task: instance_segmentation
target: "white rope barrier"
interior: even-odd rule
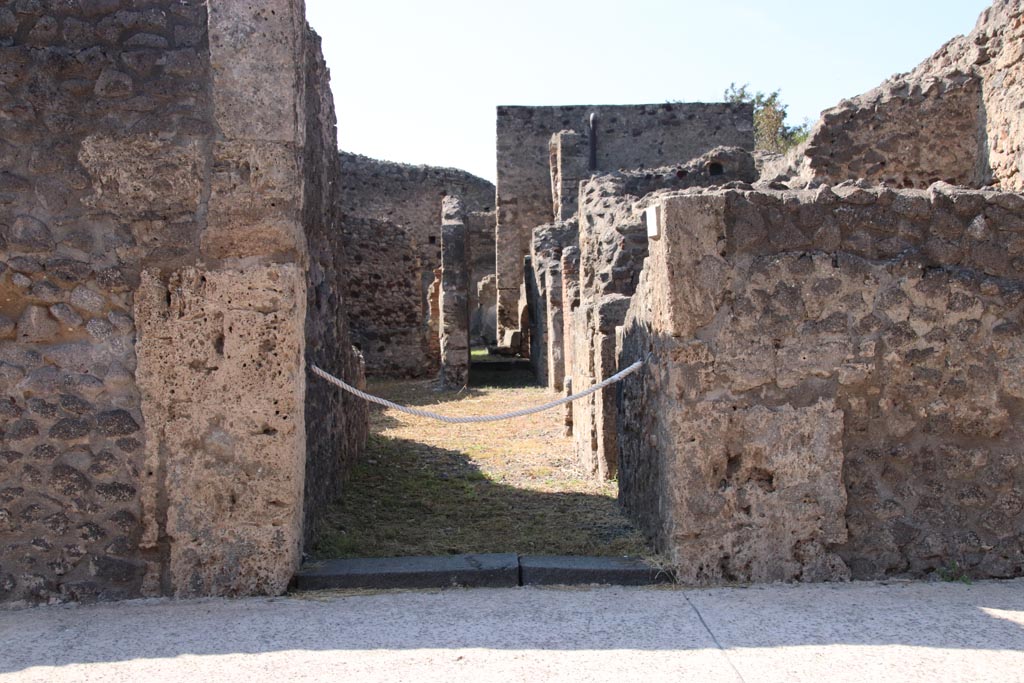
[[[412,415],[432,419],[451,424],[476,423],[505,420],[528,415],[548,410],[589,395],[601,389],[617,382],[640,369],[644,364],[646,359],[637,361],[620,372],[581,392],[546,403],[542,405],[498,415],[457,417],[453,417],[397,404],[388,400],[369,394],[354,387],[314,365],[310,365],[310,370],[318,376],[346,391],[368,401]]]

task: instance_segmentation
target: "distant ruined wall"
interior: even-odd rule
[[[406,231],[393,223],[349,216],[342,218],[342,239],[348,258],[346,278],[347,315],[353,342],[362,351],[368,375],[407,377],[420,377],[436,371],[438,359],[430,356],[427,337],[427,313],[422,307],[420,288],[422,269],[418,250]]]
[[[845,187],[799,192],[690,191],[660,199],[660,239],[654,239],[617,345],[620,367],[654,352],[652,363],[623,383],[619,423],[621,501],[679,568],[683,582],[867,579],[895,575],[920,576],[955,563],[974,577],[1023,575],[1024,461],[1020,453],[1024,360],[1020,342],[1024,203],[1019,195],[962,191],[939,183],[926,192]]]
[[[114,0],[102,3],[9,3],[0,8],[0,158],[0,287],[5,291],[0,318],[0,431],[0,600],[34,602],[125,598],[143,595],[232,595],[282,592],[300,561],[303,542],[307,417],[333,450],[332,458],[348,459],[359,438],[339,431],[359,427],[357,412],[332,423],[332,399],[306,386],[306,340],[337,339],[347,354],[344,329],[307,330],[307,276],[324,257],[307,251],[305,230],[327,232],[328,225],[313,220],[330,172],[317,161],[322,148],[306,148],[307,135],[333,135],[330,113],[305,111],[325,94],[306,92],[306,67],[313,64],[300,1],[268,0],[255,4]],[[327,87],[316,66],[309,87]]]
[[[495,186],[490,182],[459,169],[405,164],[379,160],[346,152],[340,152],[342,180],[340,198],[342,212],[347,215],[389,222],[405,229],[417,249],[424,269],[429,271],[440,265],[440,244],[441,202],[446,195],[461,196],[466,213],[494,210]]]
[[[458,169],[411,165],[372,159],[364,156],[343,152],[339,154],[342,178],[338,200],[341,213],[360,224],[350,228],[343,223],[347,234],[372,239],[369,244],[352,246],[357,250],[369,249],[381,237],[390,244],[406,240],[413,249],[419,265],[418,299],[407,308],[395,309],[399,299],[403,300],[409,267],[408,255],[402,247],[402,259],[388,259],[386,252],[365,261],[362,269],[373,268],[359,277],[365,283],[382,278],[390,282],[403,282],[400,296],[378,288],[364,288],[360,294],[365,300],[360,309],[361,320],[352,319],[352,325],[358,329],[382,331],[380,339],[395,339],[400,346],[368,352],[368,373],[377,375],[418,376],[436,372],[440,360],[430,340],[422,350],[415,350],[411,339],[425,336],[429,312],[429,289],[433,279],[433,271],[441,265],[441,202],[446,195],[461,197],[477,240],[493,240],[495,187],[490,182]],[[362,232],[366,224],[362,219],[378,221],[378,227],[402,231],[402,236],[388,235],[373,237]],[[488,257],[482,248],[484,273],[477,280],[494,271],[493,243]],[[382,354],[387,358],[378,362],[370,357]],[[382,344],[366,339],[372,347],[377,348]]]
[[[752,106],[747,104],[664,103],[659,105],[522,107],[501,105],[497,110],[497,263],[499,332],[518,328],[518,300],[523,278],[523,259],[529,252],[533,228],[557,218],[568,219],[568,210],[560,209],[563,196],[572,205],[580,171],[579,157],[586,149],[588,173],[624,169],[665,167],[697,157],[714,147],[723,145],[753,149]],[[563,130],[576,133],[572,146],[565,139],[565,161],[561,164],[552,137]],[[552,177],[551,166],[553,159],[565,178]],[[595,133],[590,133],[590,115],[595,115]],[[591,142],[594,148],[595,164],[590,164]]]
[[[939,180],[975,188],[991,184],[1006,190],[1024,190],[1024,126],[1020,114],[1020,103],[1024,97],[1024,63],[1021,58],[1024,41],[1024,3],[1020,0],[998,0],[979,17],[979,22],[970,35],[954,38],[910,73],[894,76],[875,89],[824,112],[805,146],[795,151],[791,159],[802,178],[832,183],[861,178],[891,186],[924,188]]]

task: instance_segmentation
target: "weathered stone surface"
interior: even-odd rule
[[[476,289],[476,306],[471,312],[471,343],[492,346],[497,344],[496,332],[497,328],[496,317],[497,290],[496,285],[496,276],[492,273],[477,281]],[[475,249],[471,252],[475,255],[477,251]]]
[[[468,238],[464,212],[461,202],[458,198],[449,196],[443,202],[441,232],[442,264],[442,277],[439,304],[440,312],[439,331],[441,362],[440,379],[443,387],[459,389],[467,385],[469,378],[470,357],[469,334],[469,267]]]
[[[83,285],[80,285],[71,291],[70,300],[71,305],[85,312],[95,314],[104,312],[108,304],[107,299],[97,292]]]
[[[952,39],[910,73],[895,75],[877,88],[825,111],[805,144],[791,153],[789,159],[771,172],[808,180],[832,182],[861,178],[893,186],[924,188],[939,180],[977,188],[992,184],[1007,190],[1024,190],[1024,128],[1020,122],[1019,104],[1024,86],[1019,46],[1024,30],[1024,8],[1018,0],[997,0],[980,17],[972,33]]]
[[[135,315],[140,331],[137,378],[143,398],[142,411],[146,418],[145,453],[147,470],[162,478],[144,490],[142,548],[160,548],[163,532],[178,540],[167,548],[170,583],[179,595],[275,593],[284,589],[298,563],[302,540],[302,490],[305,452],[303,347],[302,327],[305,303],[303,274],[293,265],[284,264],[237,270],[202,271],[191,269],[172,275],[169,282],[146,270],[136,299]]]
[[[475,255],[471,272],[470,309],[476,309],[475,284],[494,271],[494,214],[489,212],[494,203],[494,187],[492,183],[456,169],[398,164],[343,152],[339,156],[343,180],[338,197],[346,250],[350,255],[349,299],[352,305],[350,318],[355,340],[366,356],[368,374],[416,377],[436,372],[439,366],[436,333],[437,319],[429,320],[429,292],[434,270],[441,266],[441,198],[446,195],[459,196],[465,206],[471,253]]]
[[[337,136],[333,94],[329,86],[329,74],[320,49],[319,37],[307,30],[306,42],[304,182],[303,187],[303,221],[309,253],[309,263],[306,274],[305,362],[323,367],[353,386],[365,387],[363,356],[351,344],[347,309],[353,303],[345,294],[345,281],[353,259],[345,247],[338,210],[338,194],[341,182],[336,144]],[[343,495],[347,471],[363,453],[368,431],[368,407],[365,401],[324,382],[308,381],[305,388],[306,445],[303,524],[304,545],[307,549],[313,541],[329,504]]]
[[[114,410],[112,411],[102,412],[97,415],[97,431],[105,436],[122,436],[132,434],[139,430],[139,425],[127,410]]]
[[[368,374],[390,376],[422,376],[437,370],[437,363],[428,350],[426,322],[421,291],[423,270],[416,248],[406,230],[394,224],[349,216],[341,216],[345,252],[349,261],[346,292],[348,317],[353,343],[363,354]]]
[[[1015,485],[1024,467],[1015,447],[1022,418],[1016,400],[1020,286],[1024,272],[1001,260],[980,259],[966,249],[950,250],[951,262],[927,251],[923,236],[941,229],[952,246],[996,238],[972,229],[993,194],[976,192],[953,203],[948,192],[859,192],[856,204],[837,203],[823,193],[741,193],[728,190],[664,197],[660,208],[662,238],[654,242],[617,343],[620,366],[654,352],[653,365],[623,383],[618,425],[621,495],[625,506],[674,558],[690,581],[864,578],[932,572],[954,561],[975,576],[1019,575],[1024,557],[1014,540],[1021,521]],[[875,243],[886,239],[886,225],[908,219],[910,203],[919,226],[903,252],[884,259],[872,255]],[[817,244],[818,224],[833,221],[840,226],[842,247]],[[755,220],[765,228],[763,237],[750,241],[743,225]],[[1009,224],[986,217],[986,229],[1003,236]],[[797,225],[803,234],[773,241],[772,233]],[[993,513],[997,500],[1010,512]]]
[[[519,329],[517,293],[523,283],[522,259],[529,253],[532,229],[570,211],[577,177],[582,169],[579,156],[587,149],[587,175],[621,169],[658,168],[687,161],[723,144],[753,149],[752,110],[749,105],[684,103],[680,104],[613,106],[499,107],[497,113],[497,225],[496,229],[499,339],[506,329]],[[568,130],[586,138],[586,143],[566,137],[563,146],[552,148],[552,136]],[[555,160],[554,177],[550,161]]]
[[[346,216],[382,221],[399,226],[409,235],[409,240],[417,251],[424,271],[431,272],[440,265],[440,239],[441,199],[447,195],[461,197],[466,213],[485,212],[493,210],[495,198],[494,184],[459,169],[410,165],[378,160],[343,151],[339,155],[342,182],[339,198],[339,211]]]
[[[61,440],[75,440],[80,439],[88,435],[92,428],[90,421],[86,419],[75,417],[67,417],[56,422],[50,429],[48,434],[50,438]]]
[[[294,145],[281,142],[246,140],[219,141],[214,148],[216,162],[214,166],[207,225],[201,236],[202,251],[215,258],[241,257],[276,253],[293,257],[297,244],[301,243],[301,224],[297,217],[302,203],[299,163]]]
[[[37,218],[26,215],[21,215],[16,217],[7,236],[7,241],[12,247],[29,252],[43,252],[52,249],[54,245],[52,234],[47,225]]]
[[[304,26],[299,1],[271,0],[256,7],[224,2],[197,3],[84,0],[67,3],[20,2],[13,12],[0,7],[0,109],[0,286],[6,293],[0,316],[0,431],[3,435],[0,537],[4,557],[2,601],[99,600],[151,595],[279,592],[285,586],[321,504],[338,494],[342,471],[355,457],[365,436],[366,408],[325,385],[307,387],[303,364],[306,345],[318,352],[316,360],[358,385],[361,362],[348,343],[339,272],[345,268],[333,212],[339,183],[333,109],[318,41]],[[253,92],[273,100],[270,107],[251,108]],[[306,452],[306,425],[322,440]],[[223,337],[203,335],[228,321]],[[320,308],[307,318],[307,296]],[[137,329],[131,312],[146,313]],[[183,283],[183,290],[168,291],[170,281]],[[208,16],[217,28],[207,41]],[[244,501],[232,512],[232,493]],[[225,374],[240,384],[225,387]]]
[[[117,213],[125,216],[142,215],[148,212],[171,212],[192,213],[198,209],[201,190],[201,152],[198,140],[191,140],[183,144],[171,144],[152,135],[93,135],[82,142],[79,160],[94,180],[93,193],[84,200],[88,206]]]
[[[534,230],[531,245],[531,272],[533,281],[527,291],[533,294],[528,301],[532,314],[530,358],[538,383],[554,391],[561,391],[565,374],[563,332],[564,333],[561,268],[563,249],[578,245],[578,222],[574,219],[563,223],[556,223],[540,226]]]
[[[466,215],[468,272],[469,284],[468,293],[470,316],[469,327],[470,345],[480,347],[496,341],[496,305],[495,244],[494,235],[496,215],[493,211],[468,211]]]
[[[615,328],[623,323],[630,298],[637,286],[641,267],[648,253],[648,242],[645,207],[664,192],[728,182],[733,183],[754,180],[753,158],[743,149],[718,148],[676,167],[649,170],[625,171],[592,178],[580,186],[579,262],[575,285],[570,287],[570,318],[566,332],[565,376],[577,392],[619,371],[615,355]],[[603,478],[614,478],[617,466],[615,387],[609,387],[573,403],[570,416],[576,457],[585,469]],[[693,299],[703,301],[704,292],[693,292]]]
[[[39,306],[27,306],[17,324],[16,335],[19,342],[26,343],[35,343],[51,341],[59,334],[59,325],[49,314],[46,308]]]

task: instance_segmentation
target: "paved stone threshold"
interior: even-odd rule
[[[295,577],[294,586],[299,590],[311,590],[349,588],[378,589],[468,587],[508,587],[538,585],[608,585],[637,586],[671,582],[672,575],[640,560],[611,557],[519,555],[511,553],[416,557],[335,559],[310,563],[302,567]]]

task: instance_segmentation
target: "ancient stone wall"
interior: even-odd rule
[[[342,218],[342,241],[348,257],[347,288],[347,312],[353,343],[362,351],[368,375],[417,377],[436,372],[437,360],[429,355],[427,343],[427,312],[423,308],[420,291],[422,268],[418,250],[406,231],[396,224],[370,219],[346,216]]]
[[[565,248],[576,246],[578,239],[578,223],[574,220],[552,223],[534,229],[531,251],[531,275],[533,280],[528,290],[532,295],[528,303],[531,311],[530,360],[537,382],[553,391],[561,391],[563,387],[565,367],[564,363],[563,342],[564,327],[562,289],[562,253]]]
[[[824,112],[805,146],[795,151],[790,161],[803,179],[834,183],[859,178],[898,187],[927,187],[938,180],[973,187],[993,184],[1007,190],[1024,190],[1024,126],[1021,122],[1019,104],[1024,94],[1024,62],[1020,59],[1024,37],[1024,4],[1019,0],[998,0],[982,14],[973,33],[953,39],[910,73],[894,76],[875,89]]]
[[[1018,344],[1024,276],[1024,202],[1018,195],[962,191],[941,183],[926,191],[871,190],[851,185],[812,192],[692,191],[661,200],[660,239],[650,241],[650,252],[618,343],[620,366],[654,352],[652,364],[623,383],[619,425],[621,500],[676,563],[685,582],[813,580],[924,574],[955,563],[974,576],[1018,576],[1024,573],[1024,553],[1019,532],[1024,519],[1024,459],[1020,455],[1022,354]]]
[[[143,497],[153,478],[144,447],[142,398],[137,380],[135,293],[143,267],[172,267],[195,258],[208,154],[212,143],[206,8],[198,3],[165,2],[134,11],[129,6],[11,3],[0,6],[0,170],[0,250],[2,254],[2,410],[3,452],[0,456],[0,600],[110,599],[140,595],[144,588],[159,588],[164,552],[147,533]]]
[[[551,192],[554,220],[566,221],[574,217],[578,210],[579,184],[590,176],[590,136],[569,130],[564,130],[553,134],[549,143],[549,171],[551,178]]]
[[[973,61],[979,64],[978,71],[982,74],[985,111],[984,141],[987,158],[983,157],[982,162],[989,169],[988,181],[1001,189],[1024,192],[1024,123],[1020,114],[1020,104],[1024,99],[1024,5],[1021,0],[998,0],[980,16],[976,29],[966,38],[978,49],[978,56]]]
[[[567,396],[573,394],[574,342],[574,326],[575,314],[580,305],[580,281],[579,277],[580,255],[578,246],[563,247],[560,271],[562,276],[562,317],[563,321],[562,344],[563,368],[563,393]],[[564,406],[563,413],[566,435],[571,436],[573,427],[573,403],[569,403]]]
[[[327,137],[330,115],[322,109],[306,117],[307,103],[325,98],[323,74],[315,66],[306,92],[307,40],[301,2],[268,0],[256,6],[225,2],[116,1],[99,3],[9,3],[0,8],[0,111],[0,235],[2,310],[0,351],[4,448],[0,457],[0,600],[108,599],[134,596],[275,593],[284,590],[301,556],[307,422],[306,341],[331,335],[307,330],[307,263],[324,260],[307,252],[305,226],[329,181],[305,139],[318,128]],[[320,429],[348,427],[328,420],[330,402],[315,396],[308,412]]]
[[[654,193],[685,187],[726,183],[744,184],[754,180],[755,170],[751,154],[738,148],[717,148],[700,157],[675,167],[619,173],[594,178],[584,183],[580,189],[579,272],[579,306],[572,312],[571,332],[565,336],[573,346],[564,374],[570,378],[575,392],[616,373],[615,328],[623,323],[629,300],[636,287],[643,262],[647,255],[647,230],[643,214],[636,209],[641,199]],[[572,403],[572,423],[576,457],[585,469],[603,478],[614,478],[617,468],[615,387],[608,387]]]
[[[354,300],[347,296],[347,278],[353,276],[352,257],[345,250],[341,217],[337,214],[340,171],[336,147],[336,119],[328,72],[321,53],[319,36],[307,29],[305,92],[305,143],[303,171],[303,217],[309,253],[307,276],[306,335],[306,362],[315,364],[361,387],[364,374],[362,355],[353,346],[348,321],[348,308]],[[307,382],[305,410],[307,437],[304,501],[304,543],[308,547],[315,535],[322,511],[342,494],[341,484],[347,470],[361,454],[367,437],[368,417],[366,402],[311,375]]]
[[[495,346],[498,342],[496,335],[497,326],[496,315],[497,292],[496,287],[496,276],[492,273],[481,280],[476,284],[475,307],[471,307],[471,346]]]
[[[418,250],[423,269],[430,271],[440,264],[440,246],[441,202],[446,195],[459,196],[467,213],[492,211],[495,205],[495,186],[490,182],[460,169],[412,165],[378,160],[356,154],[340,152],[342,180],[340,199],[342,212],[346,215],[389,222],[405,229]]]
[[[411,165],[377,160],[343,151],[340,157],[342,179],[339,203],[346,235],[366,237],[366,219],[377,221],[376,226],[392,231],[400,230],[402,234],[383,236],[387,244],[409,243],[418,264],[418,298],[414,301],[405,297],[410,254],[405,246],[398,246],[402,257],[389,260],[386,252],[373,255],[356,266],[360,271],[360,280],[367,285],[374,279],[399,283],[400,292],[393,293],[374,287],[361,287],[351,294],[364,298],[352,310],[359,310],[360,322],[352,318],[353,328],[366,330],[374,338],[373,330],[381,330],[382,339],[393,340],[396,345],[388,349],[366,337],[364,341],[380,351],[367,351],[367,370],[371,375],[418,376],[436,372],[440,361],[434,342],[426,339],[427,328],[437,323],[428,321],[430,308],[429,293],[435,270],[441,266],[440,228],[442,199],[448,194],[462,198],[472,239],[479,242],[480,263],[474,263],[475,283],[494,271],[494,184],[458,169]],[[357,252],[371,247],[367,244],[352,244]],[[379,362],[370,356],[386,355]],[[405,308],[395,308],[401,303],[409,303]],[[344,224],[350,217],[354,226]],[[422,348],[416,349],[417,338]]]
[[[469,328],[470,311],[469,306],[469,268],[468,239],[465,214],[460,199],[456,197],[444,197],[443,204],[441,235],[442,261],[441,274],[439,331],[441,364],[440,380],[443,387],[454,389],[463,388],[468,384],[470,363]]]
[[[519,292],[523,281],[523,258],[529,253],[532,229],[557,217],[567,219],[576,193],[573,187],[580,170],[579,155],[587,149],[587,174],[625,169],[662,167],[695,158],[720,144],[753,149],[752,107],[745,104],[665,104],[657,105],[525,107],[497,107],[497,261],[499,338],[505,329],[518,329]],[[562,131],[575,132],[571,145],[567,135],[551,138]]]
[[[467,246],[469,257],[469,288],[470,336],[471,344],[482,345],[495,342],[495,302],[492,285],[494,278],[495,248],[494,234],[495,230],[495,214],[492,210],[484,212],[470,212],[466,214]],[[480,300],[480,291],[485,292],[485,298]]]

